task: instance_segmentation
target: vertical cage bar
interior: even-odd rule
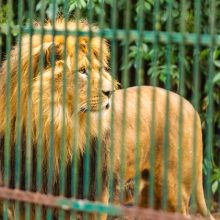
[[[62,60],[64,60],[63,66],[62,83],[62,127],[60,145],[60,161],[59,168],[60,172],[59,179],[60,195],[65,196],[65,194],[66,188],[65,190],[66,182],[66,168],[65,163],[67,155],[66,148],[66,121],[66,114],[67,108],[66,110],[67,96],[67,71],[71,71],[67,68],[67,61],[66,63],[67,57],[67,32],[68,12],[68,1],[66,0],[64,2],[64,28],[63,32],[64,38],[64,48]],[[65,213],[63,209],[62,209],[60,210],[59,211],[59,219],[63,220],[65,217]]]
[[[135,164],[134,189],[134,204],[137,205],[139,200],[140,182],[141,175],[140,172],[140,137],[141,121],[140,117],[141,99],[141,86],[143,82],[143,72],[144,74],[143,65],[143,59],[141,51],[141,49],[143,42],[144,19],[144,2],[143,0],[139,0],[137,4],[139,4],[140,8],[140,10],[138,14],[137,15],[137,24],[136,24],[139,37],[138,35],[137,50],[138,52],[136,60],[136,70],[135,83],[138,87],[137,92],[136,109],[135,116],[136,114],[135,125],[135,141],[136,139],[135,146]]]
[[[89,101],[91,97],[91,70],[92,72],[91,65],[91,55],[92,47],[91,49],[92,32],[93,12],[93,2],[90,0],[89,0],[88,7],[88,13],[89,31],[88,54],[89,65],[88,70],[88,78],[87,97],[87,108],[90,109],[91,107]],[[91,118],[90,111],[87,115],[86,113],[86,143],[84,156],[84,183],[89,183],[90,181],[89,172],[90,174],[90,154],[91,150],[90,147],[91,138],[90,134],[91,124]],[[89,184],[84,184],[83,189],[84,187],[84,198],[88,198],[89,194]]]
[[[103,0],[100,2],[101,6],[101,12],[99,16],[99,26],[101,34],[100,35],[100,55],[98,59],[99,59],[100,66],[99,70],[99,74],[100,80],[99,78],[99,83],[98,88],[99,86],[98,92],[99,96],[98,113],[98,130],[97,147],[96,151],[97,155],[96,167],[96,180],[97,178],[96,185],[96,200],[100,201],[101,199],[102,188],[103,184],[102,177],[103,173],[102,172],[102,160],[105,158],[102,158],[102,136],[103,130],[102,132],[103,127],[102,124],[104,121],[102,118],[102,111],[106,111],[101,109],[101,101],[103,81],[102,77],[103,73],[103,49],[103,31],[105,18],[104,9],[104,0]]]
[[[75,87],[74,88],[74,97],[72,101],[73,101],[73,127],[74,125],[73,134],[73,147],[72,145],[73,158],[71,170],[71,176],[72,174],[71,181],[71,193],[73,197],[77,197],[78,182],[78,178],[79,172],[78,173],[79,163],[79,158],[77,154],[78,150],[77,151],[78,145],[78,139],[79,131],[78,133],[79,123],[78,110],[79,96],[78,98],[79,92],[78,79],[79,75],[78,66],[79,56],[78,58],[79,42],[79,37],[78,33],[79,29],[79,21],[80,13],[79,4],[79,0],[77,0],[76,5],[77,3],[76,10],[76,37],[76,41],[74,57],[74,79],[73,79]],[[71,220],[75,220],[76,216],[74,211],[72,211],[71,214]]]
[[[60,165],[60,169],[59,167],[60,173],[59,179],[60,181],[60,195],[64,195],[65,193],[65,181],[66,177],[65,170],[65,166],[66,150],[65,146],[66,142],[66,133],[65,118],[66,112],[67,94],[67,71],[69,71],[67,68],[67,62],[66,64],[67,56],[67,26],[68,18],[67,13],[68,15],[67,6],[67,0],[65,0],[64,5],[64,28],[63,32],[64,38],[64,48],[62,60],[64,60],[63,67],[62,84],[62,123],[61,140],[61,149],[60,158],[61,156]]]
[[[213,155],[213,119],[214,115],[213,94],[213,79],[215,72],[213,60],[213,56],[215,43],[215,39],[214,37],[216,33],[215,25],[216,13],[216,2],[215,0],[211,0],[210,2],[209,17],[210,30],[209,30],[211,38],[211,42],[209,54],[208,73],[208,95],[207,93],[208,99],[208,107],[206,115],[207,121],[207,130],[206,135],[205,150],[205,155],[209,165],[211,165],[207,167],[207,177],[205,183],[205,189],[207,200],[207,205],[210,210],[211,206],[211,185],[210,187],[211,181],[211,171],[213,167],[211,166]]]
[[[72,172],[71,171],[72,179],[71,177],[72,181],[71,193],[73,197],[76,197],[77,195],[78,181],[78,157],[76,153],[74,152],[77,152],[78,142],[78,127],[79,123],[78,112],[78,86],[78,62],[79,56],[78,58],[79,43],[78,45],[79,37],[78,33],[79,29],[79,19],[80,15],[79,4],[79,0],[77,0],[76,5],[77,3],[76,10],[76,41],[74,57],[74,85],[76,85],[74,88],[74,97],[72,101],[73,103],[73,123],[74,127],[73,132],[73,144],[72,149],[73,155],[72,168],[71,166]],[[72,213],[72,217],[74,217],[74,213]]]
[[[35,0],[30,2],[28,2],[28,7],[29,11],[28,15],[29,19],[29,55],[28,76],[28,87],[27,108],[27,116],[26,127],[29,129],[26,129],[26,139],[25,160],[25,189],[30,191],[31,187],[32,177],[31,173],[33,172],[32,167],[32,155],[33,151],[32,146],[32,91],[33,71],[32,60],[33,62],[32,55],[32,51],[33,53],[32,47],[33,25],[33,9]],[[26,203],[25,206],[25,219],[28,220],[31,218],[31,205]]]
[[[196,0],[194,3],[195,14],[194,25],[194,30],[196,34],[197,41],[194,45],[194,56],[193,75],[193,89],[194,87],[193,96],[193,103],[194,107],[198,112],[199,108],[199,101],[200,97],[199,92],[199,81],[200,83],[199,70],[200,70],[199,66],[200,60],[199,62],[200,46],[200,34],[201,14],[201,2],[200,0]],[[198,143],[196,131],[197,116],[195,111],[194,119],[192,123],[193,129],[193,136],[192,145],[193,149],[192,158],[192,188],[192,212],[195,213],[196,209],[197,209],[195,201],[196,201],[196,191],[195,193],[196,178],[195,180],[197,164],[195,163],[197,155],[196,156],[197,143]]]
[[[86,115],[86,141],[84,154],[83,159],[83,176],[83,184],[84,182],[83,189],[83,198],[88,198],[90,189],[89,190],[90,180],[91,180],[90,175],[89,175],[91,171],[90,166],[91,160],[90,156],[91,150],[91,137],[90,133],[91,129],[91,115],[90,110]],[[91,43],[93,35],[92,31],[93,15],[94,17],[93,10],[93,4],[94,4],[92,0],[89,0],[88,5],[88,17],[89,31],[88,38],[89,36],[88,47],[88,59],[89,63],[88,72],[87,101],[86,106],[89,110],[91,107],[89,101],[91,98],[91,75],[92,71],[91,64],[92,60],[91,59],[92,47]],[[84,219],[88,220],[89,219],[89,215],[84,213],[83,218]]]
[[[51,57],[51,70],[52,74],[51,81],[51,99],[50,114],[51,112],[50,119],[50,133],[49,142],[48,161],[48,168],[47,173],[48,171],[47,188],[47,192],[50,194],[54,193],[53,192],[53,185],[54,175],[58,175],[56,174],[58,173],[54,174],[54,164],[55,160],[54,151],[55,138],[54,131],[55,128],[54,123],[54,104],[55,80],[54,74],[55,70],[55,44],[54,42],[55,38],[55,34],[56,14],[56,0],[52,0],[52,13],[51,24],[52,30],[51,28],[52,34],[52,38]],[[46,216],[47,220],[53,219],[52,218],[52,210],[50,207],[47,211]]]
[[[153,89],[152,98],[152,105],[151,110],[152,122],[150,132],[150,162],[149,183],[149,206],[150,208],[154,208],[155,204],[155,155],[155,150],[156,142],[155,138],[156,128],[156,116],[155,112],[156,104],[156,93],[155,89]],[[159,21],[160,5],[160,1],[156,0],[154,5],[153,14],[153,26],[155,34],[155,40],[153,45],[153,49],[152,68],[153,68],[156,73],[158,69],[157,64],[159,50],[158,45],[159,47]],[[157,86],[158,82],[157,77],[152,77],[150,82],[152,86]]]
[[[182,189],[181,185],[182,181],[182,148],[184,147],[182,144],[182,136],[184,127],[183,120],[184,120],[183,115],[183,98],[185,94],[185,70],[184,66],[185,58],[185,20],[186,8],[186,4],[185,0],[181,0],[181,7],[180,12],[181,10],[180,25],[180,30],[183,40],[180,45],[179,48],[179,54],[178,54],[180,74],[179,81],[179,94],[182,96],[179,101],[179,109],[178,130],[178,138],[177,142],[178,150],[177,155],[178,153],[177,181],[177,208],[180,212],[181,211],[182,205]]]
[[[43,151],[43,137],[42,139],[43,133],[43,105],[42,101],[43,91],[43,79],[44,59],[43,47],[44,35],[44,27],[45,11],[46,5],[44,1],[42,1],[42,3],[40,13],[40,40],[41,44],[39,62],[39,73],[40,77],[39,94],[39,104],[38,108],[39,114],[38,125],[37,125],[39,129],[38,130],[37,147],[36,154],[37,158],[36,167],[36,191],[41,192],[43,185],[42,180],[43,182],[43,176],[42,178],[43,172],[42,173],[43,163],[43,159],[42,159],[44,154]],[[36,219],[39,220],[42,218],[42,206],[38,205],[37,205],[35,210],[36,214]]]
[[[17,99],[16,110],[17,108],[16,117],[16,134],[15,153],[16,156],[15,161],[15,168],[14,166],[15,172],[15,187],[19,189],[20,188],[21,172],[21,124],[21,83],[22,71],[21,66],[22,58],[21,60],[22,52],[22,22],[23,4],[23,0],[20,0],[18,5],[19,9],[18,14],[19,30],[18,35],[18,67],[17,80],[18,84],[17,95]],[[15,217],[16,220],[20,218],[20,204],[17,200],[15,203],[15,209],[14,213]]]
[[[168,206],[168,201],[169,197],[168,193],[168,184],[169,178],[168,180],[169,168],[169,155],[170,151],[169,142],[169,132],[170,104],[170,95],[169,91],[171,88],[171,44],[172,24],[172,18],[173,2],[174,1],[170,0],[167,3],[167,8],[168,18],[166,26],[166,29],[168,37],[168,43],[167,41],[165,56],[166,54],[166,78],[165,87],[167,91],[166,95],[165,108],[165,120],[164,133],[163,154],[163,164],[164,168],[163,175],[163,181],[162,188],[163,186],[162,193],[162,209],[166,210]]]
[[[126,169],[124,161],[126,160],[125,150],[125,137],[126,133],[127,107],[126,109],[127,103],[127,97],[126,88],[127,88],[129,84],[129,80],[128,76],[129,72],[128,63],[129,59],[128,55],[129,51],[130,29],[131,11],[131,2],[132,1],[128,0],[126,1],[125,16],[124,25],[126,33],[127,33],[123,50],[123,66],[124,68],[122,74],[122,86],[124,90],[123,91],[123,115],[121,119],[121,136],[120,141],[121,139],[120,148],[120,155],[121,161],[120,159],[119,179],[119,188],[120,190],[119,195],[119,199],[120,203],[123,203],[124,199],[124,186],[125,184],[124,177]]]
[[[5,113],[6,121],[5,135],[4,142],[4,174],[3,178],[4,186],[9,187],[10,175],[11,175],[10,168],[10,145],[11,125],[10,121],[11,115],[11,107],[10,103],[11,89],[11,74],[10,76],[11,64],[10,54],[11,48],[11,39],[12,41],[11,34],[11,30],[10,25],[12,21],[13,15],[13,5],[11,0],[8,0],[7,3],[9,8],[7,16],[7,28],[6,49],[6,57],[7,61],[6,72],[6,111]],[[3,219],[6,220],[8,219],[8,214],[9,202],[7,201],[3,201]]]
[[[114,121],[115,117],[114,112],[115,107],[114,102],[114,95],[113,95],[110,109],[111,111],[111,117],[110,128],[111,126],[110,133],[110,148],[109,165],[108,163],[109,171],[108,169],[109,175],[108,183],[109,185],[109,202],[112,203],[115,195],[114,188],[114,165],[113,167],[114,161],[114,151],[115,153],[114,144],[114,135],[115,137],[114,128]],[[116,71],[117,67],[116,63],[117,59],[117,53],[116,49],[117,45],[117,36],[116,38],[117,32],[117,26],[118,22],[117,15],[117,0],[112,0],[112,8],[111,21],[112,19],[111,25],[113,33],[113,36],[111,40],[111,73],[114,80],[116,77]],[[112,91],[114,88],[114,81],[112,81]]]

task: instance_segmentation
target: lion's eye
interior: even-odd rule
[[[80,70],[81,74],[88,76],[88,74],[87,70],[83,68],[83,69]]]

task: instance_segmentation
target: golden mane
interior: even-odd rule
[[[56,170],[59,169],[60,152],[63,127],[65,130],[64,144],[66,151],[66,163],[71,160],[73,154],[72,150],[74,141],[73,139],[75,131],[78,152],[83,154],[86,137],[85,134],[86,121],[85,123],[85,109],[88,101],[91,111],[99,111],[99,104],[102,109],[109,108],[109,95],[113,85],[111,77],[108,72],[109,49],[106,40],[99,37],[93,37],[90,39],[86,36],[81,36],[77,37],[71,34],[67,35],[66,40],[64,33],[57,34],[53,37],[51,33],[47,33],[53,28],[51,22],[46,22],[44,28],[47,32],[42,38],[40,34],[34,34],[33,36],[25,35],[22,37],[21,48],[20,52],[17,44],[12,50],[10,56],[10,61],[5,61],[2,66],[0,76],[1,80],[0,89],[0,136],[4,136],[8,119],[10,122],[10,134],[12,143],[16,143],[16,122],[18,122],[17,113],[19,104],[21,108],[20,124],[25,136],[30,128],[32,132],[31,144],[36,145],[41,135],[44,149],[44,160],[48,155],[49,143],[51,138],[53,138]],[[67,22],[66,26],[64,19],[60,18],[55,21],[55,29],[58,31],[64,31],[67,26],[67,31],[72,31],[76,30],[85,31],[89,31],[89,24],[83,20],[76,22],[72,20]],[[7,78],[10,78],[10,96],[6,97]],[[18,83],[19,63],[19,54],[21,54],[21,61],[20,65],[21,81],[20,86]],[[96,124],[91,127],[90,133],[92,137],[97,134]],[[10,119],[6,118],[7,102],[10,106]],[[53,116],[54,137],[51,136],[51,120]],[[88,86],[88,82],[90,82],[90,94],[89,101],[87,96]],[[28,123],[28,116],[30,116],[32,128],[27,127]],[[21,91],[21,99],[17,102],[17,94]],[[40,29],[40,23],[35,23],[34,28]],[[92,31],[98,31],[97,27],[91,26]],[[64,76],[66,80],[66,88],[64,88],[63,81]],[[74,117],[77,113],[77,118],[78,123],[74,122]],[[42,115],[41,127],[39,125],[40,115]],[[41,60],[42,55],[44,62],[42,69]],[[40,104],[42,104],[42,108],[40,112]],[[10,63],[10,70],[7,69]],[[53,97],[51,90],[54,90]],[[64,53],[66,47],[66,57]],[[40,94],[42,88],[42,98]],[[75,81],[77,77],[77,86]]]

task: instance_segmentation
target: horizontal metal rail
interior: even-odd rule
[[[108,215],[121,216],[137,217],[144,220],[155,220],[159,219],[170,220],[187,220],[190,219],[180,214],[174,213],[176,214],[161,211],[157,211],[152,209],[146,208],[131,207],[119,206],[112,205],[110,204],[106,205],[102,203],[98,202],[93,202],[86,200],[79,200],[71,198],[71,199],[60,196],[56,196],[34,192],[24,191],[16,189],[10,189],[6,187],[0,187],[0,199],[12,200],[40,205],[56,208],[59,208],[65,210],[71,210],[87,212],[107,213]],[[202,220],[202,218],[192,217],[191,220]]]
[[[180,44],[184,43],[185,44],[193,45],[199,41],[200,45],[210,46],[211,45],[220,46],[220,35],[200,34],[198,38],[198,35],[194,33],[186,33],[174,32],[170,33],[157,31],[147,31],[139,32],[135,30],[129,30],[129,34],[130,41],[131,40],[138,40],[141,33],[145,42],[149,42],[153,43],[155,42],[166,43],[170,42]],[[127,34],[128,34],[125,30],[115,29],[113,32],[112,29],[101,29],[103,30],[92,32],[93,37],[94,36],[102,36],[108,39],[115,39],[115,37],[119,40],[125,39]],[[32,27],[31,28],[27,27],[23,27],[22,30],[23,33],[42,34],[42,30],[44,34],[62,35],[64,34],[64,30],[44,30]],[[91,32],[85,31],[71,31],[69,30],[65,32],[69,35],[86,36]]]

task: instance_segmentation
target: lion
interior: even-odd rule
[[[54,23],[47,21],[44,26],[45,35],[36,34],[23,36],[19,47],[19,43],[11,50],[10,59],[3,62],[0,73],[0,160],[4,185],[13,188],[20,186],[22,190],[40,191],[48,194],[49,171],[48,173],[49,160],[52,165],[53,178],[50,193],[58,195],[60,191],[60,167],[63,159],[67,175],[66,182],[67,188],[64,195],[68,197],[72,196],[71,176],[74,153],[78,161],[78,181],[76,198],[95,200],[95,178],[94,171],[96,166],[95,157],[96,150],[91,147],[90,154],[91,158],[90,191],[86,198],[83,194],[83,179],[84,173],[83,157],[86,145],[86,136],[90,136],[91,143],[98,134],[98,121],[97,112],[109,110],[110,104],[110,96],[117,87],[118,83],[109,75],[109,47],[107,41],[97,36],[77,36],[67,32],[79,30],[83,32],[93,31],[97,33],[98,29],[95,25],[90,25],[84,20],[77,21],[69,20],[66,25],[63,18],[57,18]],[[42,159],[42,187],[38,189],[36,183],[37,163],[40,158],[37,152],[41,145]],[[10,169],[9,176],[4,176],[5,145],[10,145],[9,165]],[[16,172],[15,161],[18,146],[19,146],[21,171]],[[107,180],[106,169],[106,160],[102,160],[103,188]],[[99,199],[102,202],[107,203],[106,198],[107,191],[103,189],[103,193]],[[26,184],[25,175],[31,170],[30,186]],[[65,148],[65,156],[61,159],[62,143]],[[40,23],[36,22],[33,28],[41,30]],[[88,113],[91,127],[86,130]],[[104,138],[107,128],[103,127],[103,131],[100,135]],[[15,176],[20,175],[19,183],[15,183]],[[52,34],[53,27],[60,33]],[[102,155],[106,155],[104,148]],[[26,170],[25,166],[32,166]],[[21,57],[19,66],[19,55]],[[21,96],[18,102],[18,95]]]
[[[58,33],[52,34],[53,24],[49,21],[43,26],[46,33],[43,37],[36,34],[32,36],[27,35],[23,36],[19,49],[19,44],[13,48],[10,55],[10,62],[6,60],[2,65],[0,75],[0,158],[3,177],[3,184],[11,188],[19,187],[24,190],[40,191],[44,193],[53,193],[58,196],[60,192],[60,167],[63,159],[66,170],[66,187],[65,196],[71,197],[72,178],[71,178],[73,158],[78,158],[78,182],[76,198],[95,200],[96,180],[95,173],[97,156],[95,146],[98,137],[102,142],[102,158],[101,162],[102,186],[102,193],[98,200],[106,204],[109,200],[108,183],[108,170],[113,166],[115,183],[118,184],[120,165],[125,162],[125,184],[129,183],[135,176],[135,153],[137,144],[136,127],[137,88],[127,89],[126,122],[124,143],[125,149],[125,161],[120,160],[123,109],[123,94],[125,90],[117,90],[118,84],[109,74],[108,60],[110,55],[107,41],[95,36],[90,39],[86,36],[81,35],[77,37],[68,32],[78,29],[86,32],[90,30],[88,23],[83,20],[78,22],[71,20],[65,25],[64,19],[60,18],[55,21],[54,26]],[[192,177],[193,123],[195,117],[196,128],[195,157],[197,161],[196,166],[196,195],[199,212],[204,216],[210,216],[205,203],[202,185],[202,143],[201,124],[197,113],[187,101],[174,93],[169,92],[169,126],[168,139],[169,147],[167,188],[168,192],[167,201],[167,211],[179,211],[184,214],[188,214],[189,201],[192,188]],[[148,180],[144,174],[151,170],[149,149],[150,149],[152,122],[153,90],[156,94],[155,105],[155,171],[155,208],[159,208],[162,198],[163,154],[164,132],[165,127],[166,91],[161,89],[150,87],[140,87],[140,133],[139,144],[140,158],[139,162],[140,173],[143,177],[140,187],[140,194],[139,205],[146,207]],[[181,144],[180,143],[182,153],[181,210],[177,208],[178,171],[177,166],[179,161],[177,156],[179,129],[178,124],[180,100],[183,100],[183,124]],[[82,185],[86,183],[83,178],[84,162],[83,158],[86,146],[86,140],[89,133],[91,142],[89,195],[85,198]],[[40,189],[36,186],[37,161],[38,146],[42,145],[42,163],[43,183]],[[111,142],[111,106],[114,106],[114,119],[113,123],[114,133],[114,162],[110,164],[109,153]],[[21,164],[20,179],[17,185],[14,179],[18,174],[15,168],[16,148],[19,146]],[[10,146],[9,164],[10,169],[9,176],[4,176],[5,146]],[[52,158],[53,174],[52,189],[48,192],[48,163]],[[26,165],[31,166],[31,186],[26,187]],[[65,157],[61,158],[61,146],[65,146]],[[87,132],[87,116],[91,125]],[[41,29],[40,24],[36,23],[34,28]],[[92,31],[98,31],[97,27],[91,26]],[[102,215],[102,220],[106,219],[107,215]],[[21,54],[21,63],[17,65]],[[20,78],[21,84],[17,83],[21,72]],[[13,216],[13,212],[9,211],[9,216]],[[101,117],[101,134],[99,127]],[[17,133],[20,126],[21,134]],[[20,102],[16,101],[20,95]],[[25,160],[29,157],[29,164]],[[62,31],[66,30],[66,36]],[[56,219],[56,212],[53,217]],[[116,203],[119,198],[115,198]],[[93,214],[90,219],[94,218]]]
[[[123,176],[118,178],[123,178],[123,182],[127,184],[127,188],[139,189],[139,200],[135,203],[142,207],[148,207],[149,179],[149,172],[154,171],[154,208],[158,209],[163,208],[163,187],[167,187],[167,205],[166,210],[172,212],[179,212],[185,215],[189,215],[189,205],[192,192],[194,189],[197,208],[199,212],[202,216],[214,219],[207,208],[204,196],[202,171],[203,167],[203,154],[202,131],[200,118],[198,114],[191,104],[184,98],[172,92],[160,88],[149,86],[142,86],[140,87],[132,87],[125,90],[116,90],[113,95],[112,99],[114,108],[112,134],[108,140],[107,145],[113,145],[114,149],[113,164],[110,165],[115,174],[119,175],[120,171],[120,167],[124,162],[124,172]],[[125,194],[124,203],[129,202],[134,204],[134,199],[132,193],[128,193],[125,186]],[[138,173],[141,178],[140,185],[134,185],[134,180]],[[165,169],[165,163],[167,167],[167,177],[165,185],[163,181]],[[151,165],[150,161],[153,150],[155,155],[155,162]],[[168,145],[167,154],[165,150],[165,141]],[[179,204],[178,201],[178,192],[181,192]],[[121,152],[123,146],[123,160]],[[111,121],[111,115],[108,120]],[[181,178],[178,182],[179,176]]]

